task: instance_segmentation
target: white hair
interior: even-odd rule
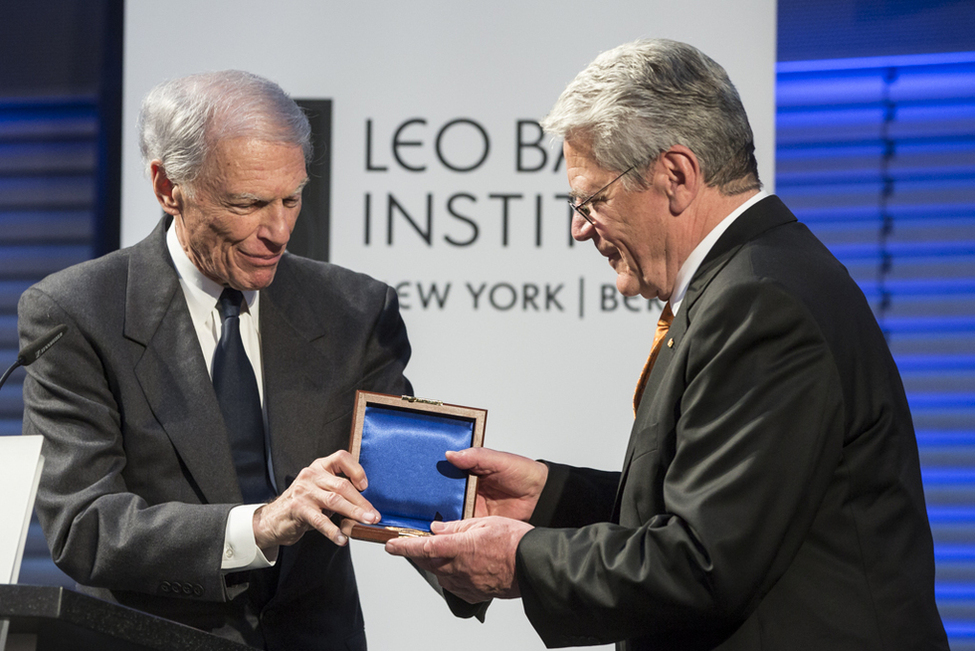
[[[202,73],[165,81],[152,89],[143,101],[139,119],[140,148],[147,173],[152,162],[158,160],[167,177],[174,183],[184,185],[188,191],[203,169],[210,153],[218,141],[225,138],[246,137],[293,144],[302,148],[307,163],[311,158],[310,125],[303,111],[276,83],[248,72],[228,70],[219,72]]]
[[[628,43],[601,54],[569,84],[541,125],[550,134],[566,139],[587,142],[597,165],[619,173],[631,167],[642,172],[662,153],[674,145],[685,145],[698,157],[706,185],[717,187],[725,194],[734,194],[761,187],[754,152],[753,135],[738,93],[722,67],[692,46],[671,40],[657,39]],[[642,183],[628,176],[623,183]]]

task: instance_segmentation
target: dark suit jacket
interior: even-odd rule
[[[623,649],[682,649],[895,650],[948,649],[934,597],[933,546],[924,503],[915,436],[900,376],[869,306],[843,267],[774,196],[751,207],[725,232],[696,273],[652,371],[635,420],[621,474],[554,466],[532,522],[558,528],[538,528],[525,535],[517,554],[517,575],[527,615],[548,646],[620,642]]]
[[[24,387],[25,406],[24,433],[44,435],[45,466],[36,508],[56,564],[95,595],[270,649],[365,649],[363,625],[349,549],[336,546],[316,532],[307,533],[295,547],[282,548],[276,569],[250,572],[247,591],[235,598],[220,571],[226,515],[241,499],[225,428],[185,300],[164,241],[166,219],[140,244],[54,274],[25,292],[18,307],[21,339],[27,343],[58,323],[69,327],[63,340],[30,368]],[[275,475],[281,491],[312,460],[347,447],[356,388],[399,394],[411,392],[403,371],[411,352],[394,290],[377,281],[338,267],[285,254],[272,284],[261,292],[260,321],[267,416]]]

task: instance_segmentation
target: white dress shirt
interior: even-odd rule
[[[175,232],[175,227],[171,226],[167,233],[166,244],[175,265],[183,292],[208,370],[212,377],[212,357],[220,337],[221,321],[217,305],[224,287],[203,275],[190,260],[181,246]],[[226,572],[271,567],[276,560],[278,548],[274,549],[269,560],[255,542],[252,523],[254,511],[262,505],[237,505],[230,512],[225,532],[224,552],[221,569]],[[244,303],[240,316],[240,332],[246,354],[252,365],[260,394],[265,421],[265,432],[267,427],[262,368],[259,323],[259,291],[243,291]],[[273,481],[273,472],[268,458],[268,469]]]

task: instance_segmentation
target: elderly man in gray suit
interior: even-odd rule
[[[403,373],[411,352],[394,290],[375,280],[339,267],[292,256],[285,249],[299,212],[311,148],[309,123],[297,105],[274,83],[244,72],[228,71],[176,79],[157,86],[145,99],[140,119],[142,153],[154,193],[166,215],[151,234],[139,244],[52,275],[25,292],[18,307],[21,339],[26,343],[59,323],[69,326],[63,341],[29,369],[25,385],[24,433],[43,434],[46,463],[36,507],[55,562],[88,593],[266,649],[365,649],[363,623],[347,540],[331,516],[371,523],[380,517],[359,492],[367,483],[361,467],[345,452],[356,389],[402,394],[412,391]]]

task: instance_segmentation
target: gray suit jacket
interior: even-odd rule
[[[822,650],[948,649],[945,633],[935,604],[933,546],[926,514],[913,425],[899,374],[867,302],[847,272],[776,197],[768,197],[745,212],[720,239],[696,273],[651,374],[637,414],[621,473],[606,473],[554,465],[532,522],[549,527],[529,531],[518,548],[517,573],[527,615],[550,647],[618,641],[623,649]]]
[[[236,598],[219,570],[228,511],[241,500],[225,427],[186,304],[164,242],[166,218],[147,239],[134,246],[50,276],[25,292],[18,307],[21,342],[29,342],[56,324],[69,326],[64,339],[30,368],[24,387],[24,433],[44,435],[46,463],[36,507],[56,564],[95,595],[270,649],[365,648],[363,625],[349,552],[312,531],[292,548],[283,548],[276,569],[229,576],[250,586]],[[394,290],[377,281],[338,267],[285,254],[272,284],[261,292],[260,322],[267,416],[273,464],[280,491],[310,462],[348,446],[355,389],[401,394],[412,391],[402,372],[411,353]]]

